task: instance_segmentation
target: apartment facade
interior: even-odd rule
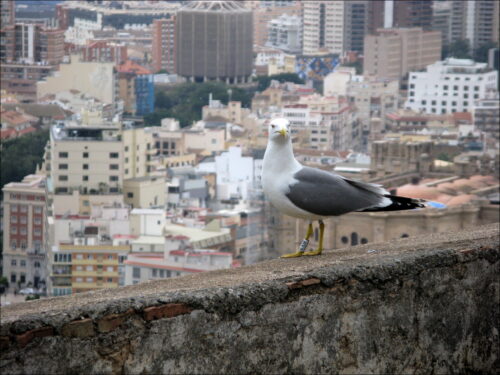
[[[477,0],[471,1],[451,0],[451,19],[450,42],[461,40],[468,40],[472,51],[482,45],[491,42],[499,42],[499,21],[500,13],[499,2],[495,0]]]
[[[3,273],[9,281],[11,290],[19,289],[29,285],[35,288],[44,288],[46,281],[46,253],[44,244],[45,240],[45,188],[46,178],[42,175],[28,175],[20,182],[13,182],[6,184],[3,188]]]
[[[491,97],[480,99],[474,102],[473,111],[474,124],[478,129],[491,135],[498,141],[500,138],[500,99],[497,92],[496,95],[492,95]]]
[[[417,111],[440,114],[459,112],[471,112],[475,101],[486,98],[491,93],[496,92],[498,72],[489,68],[486,63],[477,63],[471,60],[449,58],[443,61],[439,61],[429,65],[425,72],[411,72],[409,78],[409,88],[408,97],[404,107]]]
[[[175,33],[176,21],[175,17],[170,17],[172,18],[158,19],[153,21],[152,32],[153,36],[152,43],[152,63],[154,72],[157,72],[161,70],[166,70],[168,73],[175,74],[176,71],[175,66],[176,53],[175,38]]]
[[[332,0],[327,2],[313,1],[309,1],[303,2],[303,48],[302,53],[305,55],[313,55],[333,53],[341,55],[345,50],[344,39],[344,20],[345,2],[338,0]]]
[[[378,29],[376,35],[367,35],[365,38],[365,52],[363,64],[364,70],[364,74],[376,76],[381,78],[396,79],[400,79],[406,75],[409,71],[417,71],[441,59],[441,44],[442,46],[441,33],[438,31],[425,31],[420,28],[404,28],[402,29]]]
[[[113,62],[117,65],[124,63],[128,59],[127,52],[127,46],[123,43],[115,43],[102,40],[96,40],[94,41],[89,41],[85,47],[83,47],[81,51],[82,55],[82,61],[91,62]]]
[[[25,64],[45,63],[49,65],[58,64],[63,60],[64,54],[64,30],[46,28],[36,24],[18,23],[3,27],[0,31],[0,37],[2,46],[0,48],[0,61],[8,63],[21,62]]]

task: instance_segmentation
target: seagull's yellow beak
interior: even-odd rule
[[[287,132],[288,131],[284,128],[283,128],[279,130],[279,133],[284,137],[286,136]]]

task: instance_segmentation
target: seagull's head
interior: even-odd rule
[[[282,118],[276,118],[270,122],[268,131],[269,133],[269,139],[273,141],[282,142],[286,142],[290,139],[291,133],[289,120]]]

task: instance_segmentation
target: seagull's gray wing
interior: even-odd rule
[[[333,216],[340,215],[345,213],[379,205],[383,202],[385,191],[377,185],[347,179],[340,176],[317,169],[304,167],[293,175],[297,181],[289,186],[289,191],[286,195],[294,205],[306,211],[321,216]]]

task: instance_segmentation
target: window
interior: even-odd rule
[[[93,259],[93,258],[92,254],[88,254],[87,257],[87,259]]]
[[[134,196],[134,194],[132,192],[128,192],[127,195],[128,198],[133,198]]]
[[[12,273],[11,276],[11,283],[15,283],[16,281],[16,274]]]
[[[89,165],[87,164],[83,164],[83,168],[84,170],[88,170],[89,169]]]
[[[59,181],[68,181],[68,176],[66,175],[59,175],[58,178]]]
[[[86,282],[90,282],[89,283],[93,282],[93,277],[87,277],[86,280]]]
[[[17,204],[12,204],[11,207],[11,212],[17,212],[18,210],[18,208]]]
[[[59,164],[59,169],[62,170],[67,170],[68,168],[68,164]]]
[[[20,260],[20,266],[22,267],[26,267],[26,261],[24,260]]]
[[[117,164],[110,164],[109,169],[112,170],[117,170],[119,169],[119,165]]]
[[[88,265],[87,267],[86,265],[86,271],[93,271],[93,266],[92,265]]]
[[[106,271],[109,272],[113,272],[114,270],[113,266],[107,266]]]
[[[133,267],[133,278],[140,278],[141,276],[141,269],[137,267]]]
[[[113,152],[109,154],[109,157],[112,158],[118,158],[119,156],[119,154],[115,152]]]
[[[82,177],[82,181],[89,181],[89,176],[87,175],[83,175]]]
[[[77,277],[76,280],[76,282],[80,283],[83,282],[83,278],[81,277]]]
[[[13,241],[12,239],[10,247],[13,249],[16,249],[17,247],[17,243],[14,239]]]
[[[466,101],[464,101],[463,105],[466,107],[470,104]]]
[[[76,259],[83,260],[83,255],[81,254],[76,254]]]
[[[474,91],[479,91],[479,86],[474,86]]]
[[[82,156],[84,157],[82,158],[88,158],[89,157],[89,153],[87,152],[83,152]]]
[[[35,206],[34,211],[36,214],[41,214],[42,212],[42,207],[36,207]]]
[[[109,176],[109,181],[111,182],[118,181],[118,176]]]
[[[426,105],[426,100],[422,100],[421,103],[422,105]]]
[[[12,216],[11,217],[11,223],[16,223],[18,222],[17,218],[18,217],[14,215]]]
[[[155,269],[152,269],[152,275],[153,277],[157,277],[157,271],[159,270]]]
[[[10,233],[13,234],[17,234],[17,227],[15,226],[11,226],[11,230]]]
[[[36,268],[40,268],[41,266],[40,267],[40,262],[39,261],[35,261],[34,263],[34,267]]]
[[[17,263],[16,259],[12,259],[11,262],[11,266],[16,266],[17,264]]]
[[[68,158],[68,152],[59,152],[59,157],[62,158]]]

